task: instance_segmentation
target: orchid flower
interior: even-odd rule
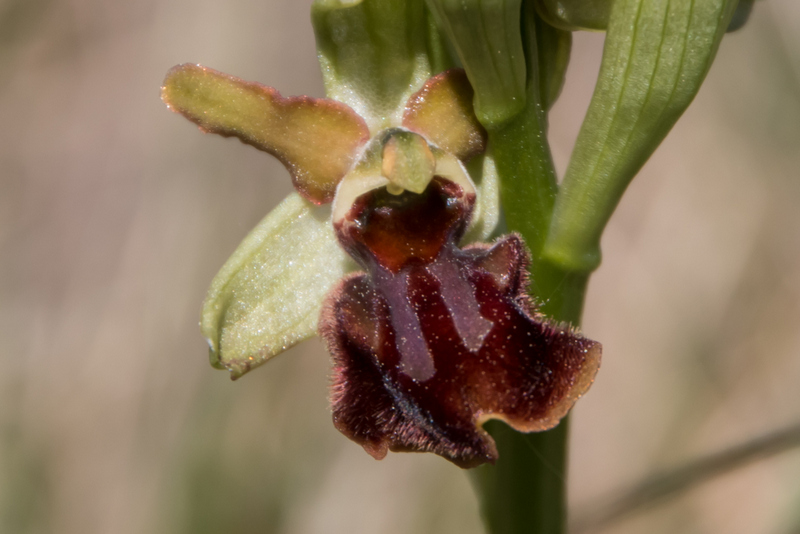
[[[162,94],[167,105],[209,132],[235,137],[275,156],[289,169],[296,191],[271,212],[243,242],[212,283],[203,308],[201,328],[209,343],[212,363],[238,377],[295,344],[320,332],[333,358],[333,416],[336,427],[378,459],[390,451],[432,451],[465,468],[497,459],[495,443],[481,425],[498,418],[522,433],[553,428],[591,383],[600,361],[601,345],[581,336],[572,326],[547,320],[528,291],[529,271],[535,275],[530,286],[552,289],[548,311],[560,319],[578,320],[589,275],[600,263],[600,237],[625,188],[698,91],[736,7],[736,0],[683,1],[597,0],[480,2],[475,0],[315,0],[312,15],[327,98],[283,97],[274,89],[191,64],[177,66],[167,75]],[[569,55],[571,29],[606,29],[608,33],[598,83],[563,180],[558,184],[547,144],[547,111],[559,94]],[[505,205],[504,223],[518,231],[490,243],[501,219],[499,200]],[[506,479],[507,470],[497,469],[482,486]],[[563,453],[563,432],[553,437],[556,455]]]
[[[206,131],[234,137],[276,156],[287,167],[296,189],[251,232],[213,281],[202,311],[201,328],[209,343],[212,364],[238,377],[291,346],[318,333],[324,338],[333,361],[332,411],[335,427],[378,459],[393,451],[431,451],[462,467],[498,462],[471,472],[489,532],[564,532],[567,424],[556,425],[590,385],[600,362],[601,346],[577,333],[589,278],[601,261],[600,237],[628,185],[691,102],[707,74],[725,31],[738,28],[746,19],[753,0],[501,0],[313,0],[311,15],[327,98],[281,97],[277,90],[194,65],[178,66],[167,75],[162,94],[166,103]],[[573,30],[607,31],[598,81],[564,176],[558,181],[548,143],[548,112],[564,86]],[[502,420],[518,432],[491,423],[490,419]]]
[[[332,404],[335,427],[380,459],[390,450],[432,451],[466,468],[495,460],[498,451],[481,425],[490,418],[501,419],[522,432],[552,428],[591,383],[600,362],[600,344],[583,338],[569,326],[550,323],[541,316],[527,294],[528,254],[520,237],[512,234],[490,245],[482,243],[492,234],[498,222],[497,189],[491,157],[486,155],[486,135],[472,108],[473,93],[464,71],[453,68],[429,79],[405,101],[397,124],[384,124],[362,117],[351,107],[334,99],[284,98],[276,90],[187,63],[169,71],[161,93],[167,105],[209,132],[238,138],[277,157],[289,171],[296,190],[251,232],[213,281],[202,312],[201,328],[209,343],[212,365],[230,370],[234,379],[319,330],[334,360]],[[480,186],[476,186],[465,165],[474,157],[478,162]]]

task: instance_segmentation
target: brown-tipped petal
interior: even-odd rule
[[[196,123],[204,131],[238,138],[242,141],[276,156],[289,170],[295,187],[304,197],[318,204],[331,201],[338,183],[353,163],[359,147],[369,140],[369,132],[365,121],[346,105],[333,100],[298,97],[284,98],[273,88],[250,82],[195,64],[184,64],[172,68],[166,76],[162,90],[162,98],[168,107]]]
[[[465,161],[485,150],[487,136],[486,132],[476,118],[473,107],[473,90],[464,71],[460,69],[451,69],[429,79],[422,88],[408,100],[403,117],[403,126],[422,135],[439,147]]]

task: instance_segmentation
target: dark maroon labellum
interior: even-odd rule
[[[599,365],[601,345],[576,334],[569,327],[553,324],[537,314],[527,295],[527,251],[518,235],[505,236],[492,246],[481,244],[460,249],[457,245],[467,226],[475,197],[454,183],[436,176],[422,195],[406,191],[395,196],[382,187],[359,196],[347,215],[333,225],[341,244],[366,270],[343,279],[329,295],[322,311],[321,329],[334,360],[333,415],[335,426],[379,460],[389,451],[432,451],[465,468],[496,460],[497,454],[493,439],[479,426],[490,418],[501,419],[519,431],[541,431],[555,426],[582,393],[588,389]]]

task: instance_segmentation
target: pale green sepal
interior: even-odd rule
[[[521,0],[428,0],[428,4],[455,47],[461,62],[475,91],[474,106],[476,115],[485,128],[490,129],[507,121],[522,111],[525,106],[526,67],[521,34]]]
[[[239,246],[213,280],[204,303],[201,318],[201,331],[209,343],[211,363],[215,367],[228,369],[234,379],[286,349],[315,335],[322,301],[331,286],[356,267],[336,241],[330,221],[331,205],[316,206],[293,192],[264,218]]]
[[[556,200],[551,224],[542,256],[564,269],[589,273],[600,264],[599,240],[605,226],[629,183],[692,101],[709,69],[736,4],[736,0],[616,0],[613,5],[598,82]]]
[[[318,54],[327,96],[348,105],[365,119],[373,136],[385,128],[400,125],[405,102],[432,74],[428,51],[428,28],[424,0],[315,0],[311,12]]]

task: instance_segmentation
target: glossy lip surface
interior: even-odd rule
[[[499,418],[520,431],[544,430],[555,425],[590,384],[599,365],[601,345],[580,336],[567,327],[552,324],[537,315],[527,296],[527,254],[519,237],[511,234],[491,246],[478,244],[461,250],[455,245],[467,224],[475,198],[454,183],[437,176],[423,194],[390,195],[382,187],[359,197],[347,216],[334,227],[341,244],[367,271],[346,277],[328,296],[321,318],[321,331],[334,358],[333,415],[336,427],[378,459],[389,451],[432,451],[465,468],[496,460],[497,452],[491,437],[478,426],[488,419]]]

